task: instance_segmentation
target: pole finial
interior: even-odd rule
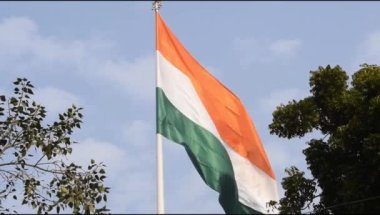
[[[152,10],[155,10],[153,11],[158,12],[162,5],[162,2],[160,1],[154,1],[152,4]]]

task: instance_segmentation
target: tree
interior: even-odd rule
[[[282,185],[285,191],[285,197],[281,199],[278,207],[281,213],[299,213],[310,206],[314,212],[333,213],[380,213],[380,67],[376,65],[369,65],[365,64],[352,76],[351,87],[347,83],[349,78],[345,71],[339,66],[331,67],[320,67],[315,71],[311,71],[310,84],[311,96],[305,98],[298,101],[292,100],[286,105],[280,105],[273,113],[273,121],[269,126],[271,134],[275,134],[280,137],[289,138],[302,137],[309,132],[321,132],[321,138],[312,139],[307,142],[308,146],[303,152],[312,175],[312,179],[306,179],[303,172],[294,167],[286,169],[288,176],[282,180]],[[272,206],[277,204],[271,202]]]
[[[86,170],[74,163],[66,163],[64,157],[72,152],[72,145],[77,142],[72,141],[70,136],[76,128],[80,128],[82,116],[81,109],[73,106],[63,113],[58,115],[59,119],[50,125],[43,122],[47,112],[44,107],[31,100],[33,93],[33,85],[26,79],[19,78],[14,83],[14,96],[9,98],[0,94],[0,212],[5,213],[10,212],[10,208],[3,205],[10,198],[18,200],[24,205],[30,206],[39,213],[45,213],[49,212],[58,213],[65,209],[70,210],[74,213],[103,213],[109,211],[105,206],[99,206],[107,201],[107,195],[109,188],[104,186],[105,172],[103,163],[96,164],[92,159]]]

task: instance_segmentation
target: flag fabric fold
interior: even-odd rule
[[[157,101],[157,133],[183,146],[199,174],[207,185],[219,193],[219,202],[226,213],[267,213],[266,204],[271,200],[278,201],[278,197],[274,173],[255,127],[239,98],[235,95],[198,63],[184,47],[164,22],[159,13],[156,11],[156,33],[157,77],[156,97]]]

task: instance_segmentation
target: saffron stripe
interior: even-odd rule
[[[172,32],[166,25],[158,13],[156,13],[157,27],[157,49],[169,62],[190,79],[199,97],[215,125],[215,126],[224,142],[233,150],[243,157],[247,158],[250,162],[275,180],[275,176],[260,139],[255,127],[239,98],[203,68],[182,45]]]

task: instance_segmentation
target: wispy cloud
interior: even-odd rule
[[[122,60],[115,60],[107,59],[103,61],[96,63],[99,65],[92,69],[92,65],[87,65],[91,68],[87,68],[86,71],[93,71],[100,79],[107,80],[114,84],[118,87],[125,90],[131,95],[137,98],[145,100],[153,101],[155,89],[154,91],[154,82],[155,78],[154,73],[154,67],[155,63],[153,55],[149,55],[142,57],[138,58],[131,62],[126,61]]]
[[[134,121],[130,122],[121,129],[123,129],[122,133],[125,140],[129,143],[134,145],[135,146],[139,146],[139,148],[143,148],[147,147],[150,143],[150,140],[147,134],[154,134],[153,123],[148,122],[143,120],[132,120]]]
[[[2,88],[0,88],[0,95],[6,95],[7,91]]]
[[[296,54],[297,49],[299,48],[302,43],[301,41],[297,39],[292,39],[294,40],[279,40],[275,41],[270,44],[269,48],[275,56],[283,58],[290,58],[295,56]]]
[[[144,160],[142,151],[138,152],[131,149],[129,143],[126,143],[126,147],[121,147],[112,143],[100,141],[92,138],[88,138],[78,142],[81,142],[73,146],[73,154],[69,156],[69,159],[76,162],[81,165],[88,165],[92,158],[99,162],[103,162],[107,165],[106,169],[107,173],[106,185],[110,186],[111,190],[109,196],[108,206],[112,211],[114,213],[125,213],[126,211],[138,213],[139,212],[154,212],[155,185],[154,180],[154,165],[149,165],[149,161]],[[146,152],[144,154],[150,154],[152,153]],[[151,159],[153,160],[153,155]]]
[[[27,71],[33,68],[40,68],[41,65],[46,66],[53,64],[57,66],[55,70],[49,70],[49,72],[59,71],[61,66],[67,64],[79,63],[85,57],[85,44],[81,41],[68,42],[60,40],[56,38],[41,35],[37,24],[31,19],[24,17],[11,17],[2,20],[0,24],[0,57],[7,59],[1,61],[0,68],[10,70],[23,70]],[[41,70],[35,69],[36,72]]]
[[[112,173],[116,173],[120,171],[124,166],[122,161],[125,159],[125,151],[117,145],[107,142],[99,141],[92,138],[87,138],[79,142],[79,144],[73,144],[73,153],[68,157],[72,160],[83,166],[90,163],[90,160],[93,159],[103,162],[108,165],[107,170]]]
[[[261,40],[254,37],[250,37],[246,38],[236,38],[233,42],[233,47],[239,56],[241,66],[247,67],[254,63],[271,63],[275,61],[279,61],[281,63],[286,63],[290,59],[294,58],[297,54],[297,52],[302,44],[302,41],[299,39],[282,39],[271,41]]]
[[[83,99],[80,99],[78,96],[64,90],[49,86],[49,87],[40,88],[36,88],[34,91],[35,95],[33,99],[38,103],[46,107],[46,109],[48,112],[48,116],[55,117],[56,117],[58,113],[61,113],[65,111],[74,104],[78,107],[83,107],[84,103]]]
[[[273,91],[266,95],[262,97],[259,101],[259,106],[261,110],[262,111],[269,112],[273,112],[277,106],[281,105],[282,104],[286,104],[290,101],[294,99],[297,100],[302,98],[308,95],[308,92],[300,89],[295,88],[291,88],[289,89],[277,90]]]
[[[359,44],[357,53],[356,58],[354,61],[354,65],[352,66],[357,69],[359,65],[364,63],[371,64],[375,64],[379,65],[380,63],[380,30],[378,30],[368,34],[365,39],[361,44]]]
[[[115,45],[110,41],[99,38],[90,38],[86,40],[65,40],[60,38],[43,35],[34,21],[26,17],[11,17],[2,20],[0,23],[0,56],[2,60],[0,63],[0,72],[18,72],[24,74],[33,74],[55,73],[68,74],[80,78],[86,82],[90,82],[97,81],[108,85],[117,89],[121,89],[133,98],[147,101],[153,99],[154,95],[154,89],[150,89],[154,86],[154,54],[142,56],[131,61],[118,57]]]

